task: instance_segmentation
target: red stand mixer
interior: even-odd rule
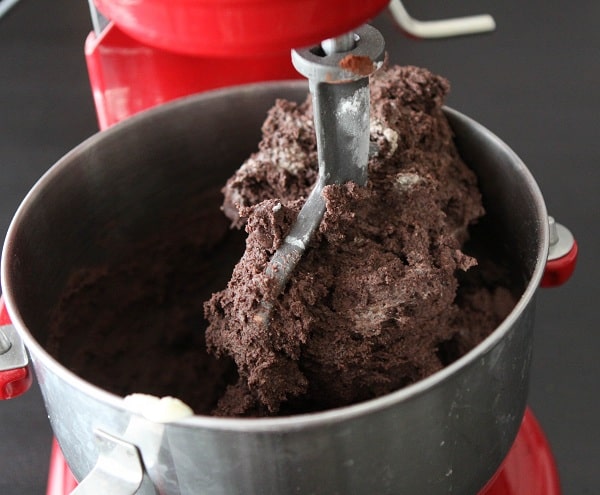
[[[310,45],[352,30],[388,6],[387,0],[356,2],[348,9],[348,2],[339,1],[323,10],[321,3],[315,0],[255,1],[234,0],[227,2],[178,0],[170,2],[158,0],[135,3],[116,0],[97,0],[91,11],[96,30],[86,39],[85,52],[100,128],[105,129],[139,112],[181,97],[209,90],[255,82],[286,80],[300,77],[291,64],[290,49]],[[516,440],[499,468],[479,494],[484,495],[551,495],[560,493],[557,471],[549,447],[539,426],[530,411],[526,411]],[[0,398],[10,398],[25,392],[32,382],[24,348],[19,346],[4,304],[0,313]],[[566,281],[574,269],[578,247],[569,232],[549,218],[550,252],[541,286],[554,286]],[[431,26],[408,17],[399,2],[392,2],[391,9],[405,31],[415,37],[450,35],[459,26],[458,34],[489,29],[489,19],[479,18],[472,23]],[[77,485],[55,441],[53,446],[47,495],[61,495],[72,492]],[[8,354],[15,355],[14,360],[4,360]]]

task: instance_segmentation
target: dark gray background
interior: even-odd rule
[[[583,495],[600,493],[600,400],[598,393],[600,334],[596,317],[598,304],[597,281],[600,276],[598,228],[600,143],[600,4],[597,0],[561,1],[483,0],[412,0],[404,2],[414,16],[425,19],[486,12],[493,14],[499,27],[493,35],[440,41],[416,42],[401,37],[385,14],[375,20],[386,36],[392,63],[423,65],[451,79],[453,89],[448,104],[480,121],[510,144],[530,168],[543,191],[550,213],[574,232],[580,245],[579,266],[573,279],[563,288],[539,291],[535,346],[530,403],[551,442],[557,460],[565,494]],[[0,23],[0,230],[3,236],[21,199],[43,172],[72,147],[97,130],[83,53],[83,42],[91,27],[86,0],[22,0]],[[0,495],[44,494],[51,435],[39,392],[36,387],[23,397],[0,404]]]

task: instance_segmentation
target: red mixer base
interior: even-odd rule
[[[529,409],[525,414],[521,428],[513,446],[500,468],[479,495],[561,495],[557,470],[547,441],[537,421]],[[77,484],[64,459],[55,439],[52,446],[47,495],[67,495],[75,488]]]
[[[512,447],[500,468],[479,495],[561,495],[558,473],[550,447],[542,430],[531,410],[527,409],[520,430]]]

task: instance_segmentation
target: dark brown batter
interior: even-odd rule
[[[245,223],[248,234],[246,252],[235,269],[227,289],[214,295],[206,307],[208,349],[234,358],[240,374],[239,382],[222,398],[220,412],[238,414],[251,404],[251,412],[320,409],[350,404],[385,394],[430,375],[470,348],[497,325],[514,304],[508,290],[479,293],[474,304],[462,309],[457,305],[458,275],[478,263],[462,251],[470,226],[484,214],[474,174],[459,157],[442,106],[449,83],[423,69],[394,67],[375,76],[372,81],[371,139],[378,153],[370,160],[368,185],[362,188],[352,183],[324,188],[327,210],[317,235],[297,267],[282,296],[275,297],[270,279],[263,274],[266,263],[285,237],[316,174],[316,144],[313,136],[310,102],[300,105],[279,101],[265,123],[259,150],[225,186],[225,210],[236,226]],[[261,319],[261,303],[267,300],[275,306],[268,324]],[[471,317],[486,325],[483,332],[475,330]]]
[[[363,188],[351,183],[324,188],[327,210],[322,223],[283,294],[276,298],[263,268],[290,228],[317,175],[317,158],[310,100],[302,104],[278,101],[265,122],[259,149],[226,184],[223,210],[235,227],[245,226],[248,233],[245,252],[225,289],[232,263],[220,261],[234,241],[222,226],[211,235],[197,236],[198,223],[186,222],[150,240],[143,240],[115,264],[76,273],[53,317],[51,350],[59,360],[93,383],[123,395],[136,392],[178,396],[200,414],[243,415],[292,414],[346,405],[385,394],[431,374],[467,352],[493,330],[515,305],[510,271],[503,268],[502,259],[482,241],[488,236],[483,224],[468,245],[469,230],[484,214],[475,176],[459,157],[442,106],[449,85],[444,79],[414,67],[393,67],[372,78],[371,138],[375,155],[370,160],[368,185]],[[260,319],[261,301],[270,300],[275,305],[268,325]],[[202,301],[221,288],[205,305],[206,342],[214,357],[206,353]]]
[[[123,396],[133,393],[175,396],[187,403],[197,414],[210,414],[227,383],[235,381],[237,376],[234,365],[230,359],[217,359],[206,352],[204,333],[206,326],[203,314],[203,302],[227,283],[233,267],[243,249],[243,234],[229,230],[227,221],[219,211],[221,196],[217,190],[200,198],[193,198],[192,206],[185,205],[186,215],[181,215],[181,205],[167,217],[153,236],[141,239],[126,252],[116,253],[114,261],[74,272],[50,321],[50,337],[47,345],[48,351],[62,363],[83,378],[109,391]]]

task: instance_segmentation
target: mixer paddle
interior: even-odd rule
[[[309,79],[309,86],[313,99],[314,122],[317,141],[318,167],[318,177],[315,185],[299,213],[295,222],[280,248],[275,251],[264,272],[276,285],[276,295],[282,292],[321,222],[325,211],[325,202],[322,196],[324,186],[352,181],[365,186],[368,176],[367,168],[369,156],[370,126],[369,118],[370,110],[369,76],[381,66],[384,53],[384,40],[378,30],[365,24],[353,33],[326,40],[316,47],[292,51],[292,60],[295,68]],[[268,313],[261,316],[266,320],[273,304],[266,301],[262,304]]]

